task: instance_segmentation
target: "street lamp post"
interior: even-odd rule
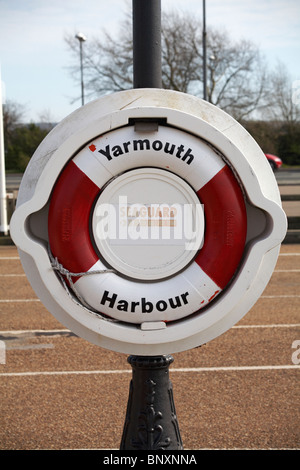
[[[80,59],[81,77],[81,93],[82,105],[84,105],[84,90],[83,71],[83,58],[82,43],[86,41],[86,37],[81,33],[77,33],[75,37],[79,40],[80,48]]]

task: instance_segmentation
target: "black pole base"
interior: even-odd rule
[[[174,360],[172,356],[129,356],[128,361],[132,367],[132,378],[130,386],[127,410],[121,443],[120,450],[183,450],[182,442],[179,430],[173,397],[172,383],[169,378],[169,366]]]

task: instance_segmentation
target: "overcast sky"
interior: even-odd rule
[[[83,32],[89,38],[99,35],[105,29],[111,32],[117,31],[119,22],[123,19],[126,12],[131,11],[131,0],[0,0],[0,54],[1,72],[6,99],[15,101],[26,106],[26,121],[38,121],[41,115],[47,113],[53,121],[59,121],[80,106],[80,100],[72,104],[73,99],[80,94],[79,85],[73,82],[66,67],[71,64],[71,56],[64,39],[66,33]],[[300,0],[206,0],[206,26],[225,28],[233,39],[247,38],[259,46],[260,50],[266,57],[270,66],[274,66],[278,60],[285,64],[293,80],[300,80]],[[202,21],[202,0],[161,0],[162,10],[167,12],[172,9],[191,12]]]

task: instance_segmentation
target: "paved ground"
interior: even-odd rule
[[[284,210],[288,217],[300,217],[300,201],[296,201],[293,200],[289,201],[283,201],[282,204]]]
[[[234,327],[220,337],[200,348],[174,355],[174,362],[170,369],[180,430],[185,449],[300,449],[299,417],[300,335],[300,245],[283,245],[276,269],[263,295],[249,313]],[[15,247],[1,246],[0,251],[0,356],[4,362],[4,345],[6,354],[4,364],[0,364],[0,449],[118,449],[123,428],[131,371],[126,355],[110,352],[92,345],[69,332],[50,315],[36,297],[23,273]]]

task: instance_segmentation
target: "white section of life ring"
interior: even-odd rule
[[[112,273],[103,274],[81,277],[76,283],[76,288],[92,307],[112,318],[127,322],[140,324],[144,322],[160,321],[169,322],[185,317],[207,305],[221,290],[203,271],[196,263],[192,263],[185,270],[174,277],[158,282],[140,283],[129,280]],[[99,260],[90,270],[90,272],[106,268]]]
[[[165,126],[159,126],[159,131],[148,132],[143,134],[135,132],[134,125],[117,129],[94,139],[87,145],[74,157],[73,162],[101,189],[111,178],[131,169],[150,166],[169,170],[186,181],[197,191],[213,178],[226,164],[214,149],[202,140],[192,135],[177,129]],[[146,146],[149,140],[149,148]]]

